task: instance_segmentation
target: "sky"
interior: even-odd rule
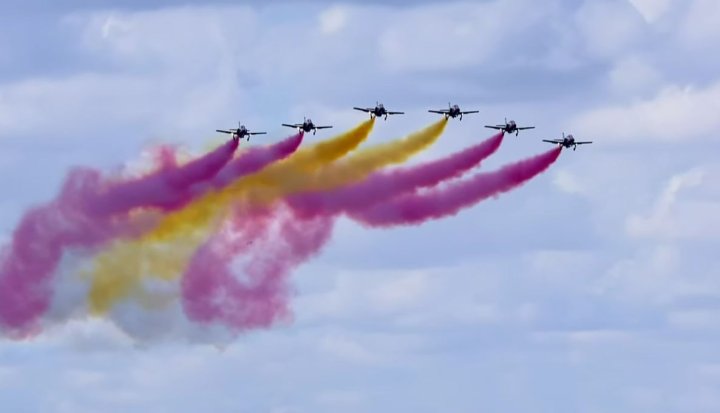
[[[437,120],[426,111],[454,104],[481,112],[450,123],[439,142],[416,159],[426,160],[450,153],[492,135],[483,125],[510,119],[537,129],[506,137],[500,151],[485,163],[488,169],[549,149],[542,141],[566,132],[595,143],[564,153],[550,170],[521,188],[447,218],[415,227],[369,230],[342,219],[323,253],[294,272],[293,321],[217,344],[187,333],[175,314],[159,314],[141,340],[126,334],[134,320],[78,318],[56,326],[29,340],[0,339],[0,405],[5,412],[189,412],[193,411],[290,413],[311,412],[649,412],[720,412],[720,262],[716,251],[720,234],[720,173],[717,107],[720,100],[720,3],[715,0],[565,0],[289,2],[68,1],[56,4],[0,0],[0,240],[7,241],[25,210],[54,197],[69,167],[79,165],[107,169],[120,167],[154,144],[170,142],[198,152],[220,141],[214,130],[242,122],[276,142],[289,134],[281,125],[309,117],[338,131],[351,128],[366,116],[351,109],[380,102],[407,115],[376,124],[370,142],[390,141]],[[321,130],[312,140],[333,135]]]

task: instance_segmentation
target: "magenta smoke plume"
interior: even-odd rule
[[[117,214],[123,214],[139,207],[160,207],[186,193],[191,185],[208,179],[216,175],[231,159],[238,146],[238,140],[233,139],[212,152],[185,165],[178,167],[166,151],[160,151],[159,157],[162,167],[156,172],[144,177],[115,184],[104,185],[99,183],[97,191],[89,191],[85,194],[84,209],[88,214],[98,217],[106,217]]]
[[[431,219],[436,219],[457,213],[460,209],[468,207],[489,197],[512,190],[543,172],[553,164],[560,155],[561,147],[557,147],[547,152],[503,167],[496,171],[487,173],[480,173],[466,180],[451,184],[445,188],[432,190],[426,193],[404,195],[385,203],[377,204],[368,209],[350,212],[350,216],[363,225],[376,227],[415,224]]]
[[[299,147],[303,140],[304,133],[300,132],[277,143],[266,147],[253,147],[249,149],[236,159],[230,162],[215,176],[211,179],[197,184],[190,188],[190,197],[185,197],[179,201],[179,205],[184,205],[193,198],[210,190],[220,189],[243,176],[258,172],[270,164],[286,158],[295,152]]]
[[[237,210],[228,226],[196,252],[182,279],[183,308],[189,319],[197,322],[222,324],[236,331],[270,326],[275,322],[288,319],[291,315],[287,306],[290,293],[288,277],[292,269],[315,254],[330,237],[333,221],[332,217],[318,217],[310,219],[299,218],[289,209],[277,205],[268,208],[251,211]],[[245,259],[245,263],[239,266],[240,275],[234,274],[231,265],[235,258]]]
[[[445,180],[457,177],[478,165],[481,161],[495,153],[502,143],[503,131],[482,142],[447,157],[415,166],[388,171],[378,172],[358,183],[331,191],[321,192],[302,193],[288,197],[286,201],[296,212],[300,216],[308,217],[324,214],[337,214],[345,211],[362,210],[382,201],[404,193],[411,192],[421,188],[434,186]]]
[[[190,320],[205,323],[220,323],[237,330],[265,327],[291,316],[287,306],[289,296],[288,275],[297,266],[319,252],[330,236],[335,214],[343,210],[357,209],[418,188],[436,185],[443,180],[458,176],[495,152],[502,142],[503,134],[498,133],[485,141],[445,158],[408,168],[375,174],[364,181],[339,190],[301,194],[290,198],[288,211],[281,205],[250,211],[236,210],[232,222],[196,253],[183,277],[182,286],[184,310]],[[234,274],[231,263],[237,259],[244,261],[239,278]],[[272,224],[277,222],[278,232],[271,231]]]
[[[138,207],[150,207],[159,208],[166,211],[179,209],[196,197],[212,189],[219,189],[240,177],[259,171],[271,163],[285,158],[296,151],[302,141],[303,133],[291,136],[275,144],[263,147],[251,147],[235,159],[230,160],[237,145],[237,139],[229,142],[225,151],[217,151],[202,159],[179,168],[164,170],[150,178],[127,182],[104,189],[100,196],[91,193],[85,203],[86,210],[93,215],[104,216],[127,212]]]
[[[100,172],[88,169],[78,169],[71,171],[60,193],[52,202],[32,209],[24,215],[9,244],[3,248],[0,257],[0,325],[19,334],[26,334],[37,319],[48,309],[51,298],[51,277],[61,258],[65,248],[94,246],[116,236],[128,235],[143,230],[147,224],[141,220],[117,220],[101,215],[113,213],[127,213],[129,208],[156,202],[159,194],[168,194],[174,191],[184,191],[199,180],[207,179],[217,173],[230,158],[238,143],[230,142],[196,160],[180,167],[167,164],[158,171],[147,176],[103,191],[100,186]],[[116,200],[123,208],[117,208],[106,200]],[[94,213],[88,213],[88,204]]]

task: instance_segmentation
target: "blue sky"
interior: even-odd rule
[[[176,308],[151,316],[125,307],[108,321],[79,318],[55,326],[29,342],[0,341],[0,406],[12,412],[191,411],[292,413],[301,412],[684,412],[720,412],[720,264],[716,251],[720,230],[720,166],[717,162],[720,90],[720,3],[714,0],[498,0],[470,2],[248,2],[242,7],[230,2],[109,2],[69,1],[49,6],[41,2],[0,2],[0,174],[0,239],[7,239],[25,209],[55,195],[67,168],[79,164],[112,169],[134,159],[153,142],[176,142],[196,151],[217,140],[212,131],[242,121],[277,141],[288,134],[279,124],[308,117],[341,130],[355,125],[364,116],[350,108],[379,101],[408,114],[378,123],[369,141],[380,142],[401,136],[436,120],[425,110],[454,102],[481,113],[450,124],[440,142],[417,159],[442,156],[490,135],[482,126],[509,118],[538,128],[506,140],[487,168],[548,149],[538,140],[569,132],[596,144],[563,154],[552,170],[522,188],[449,218],[419,227],[369,231],[342,220],[323,253],[294,274],[294,322],[227,341],[217,332],[200,331],[185,324]],[[71,285],[59,294],[67,299],[80,291]]]

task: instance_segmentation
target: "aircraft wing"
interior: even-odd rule
[[[593,142],[591,141],[581,141],[580,142],[576,142],[574,143],[579,145],[582,144],[590,144]]]
[[[446,114],[450,111],[446,110],[428,110],[428,112],[442,114]]]
[[[371,108],[367,108],[353,107],[353,109],[361,111],[368,112],[372,111],[372,109]]]
[[[331,128],[334,126],[316,126],[315,128],[318,129],[322,129]]]
[[[504,125],[498,125],[494,126],[490,125],[485,125],[486,128],[499,129],[497,130],[504,129]]]
[[[541,140],[544,142],[559,144],[562,144],[563,142],[563,140],[558,139],[555,139],[551,140]]]
[[[253,135],[266,134],[266,132],[251,132],[248,134]]]
[[[303,126],[299,124],[284,124],[283,122],[282,126],[284,126],[293,128],[297,128]]]
[[[465,114],[479,113],[478,109],[473,111],[463,111],[460,113]]]
[[[233,133],[232,131],[224,130],[217,130],[215,131],[228,134],[232,134]]]
[[[400,114],[404,114],[404,112],[394,111],[388,111],[387,113],[390,115]]]
[[[533,129],[536,127],[532,126],[530,127],[518,127],[515,129],[522,130]]]

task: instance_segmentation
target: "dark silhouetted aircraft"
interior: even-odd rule
[[[387,116],[390,115],[400,114],[404,114],[404,112],[391,111],[387,111],[382,103],[376,102],[376,106],[373,108],[369,108],[353,107],[353,109],[370,113],[370,118],[384,116],[384,119],[387,120]]]
[[[302,124],[281,124],[287,127],[296,128],[303,131],[307,133],[308,132],[313,131],[313,136],[318,129],[332,128],[332,126],[315,126],[311,119],[305,117]]]
[[[251,135],[267,134],[264,132],[253,132],[249,131],[246,127],[238,122],[238,129],[220,130],[215,131],[223,133],[232,134],[232,139],[240,139],[246,136],[248,141],[249,141]]]
[[[577,145],[587,144],[591,144],[593,141],[576,141],[572,134],[566,136],[563,132],[563,139],[543,140],[541,141],[560,145],[560,146],[567,148],[573,146],[573,150],[576,150]]]
[[[486,128],[490,128],[500,130],[502,130],[507,133],[511,133],[515,132],[517,137],[520,130],[534,129],[534,126],[526,127],[518,127],[514,120],[507,121],[505,118],[505,125],[494,125],[496,126],[489,125],[485,125]]]
[[[454,118],[458,116],[462,121],[463,114],[468,114],[477,113],[480,111],[461,111],[458,105],[452,105],[448,102],[448,109],[434,110],[428,110],[428,112],[441,114],[445,115],[446,118],[450,117]]]

